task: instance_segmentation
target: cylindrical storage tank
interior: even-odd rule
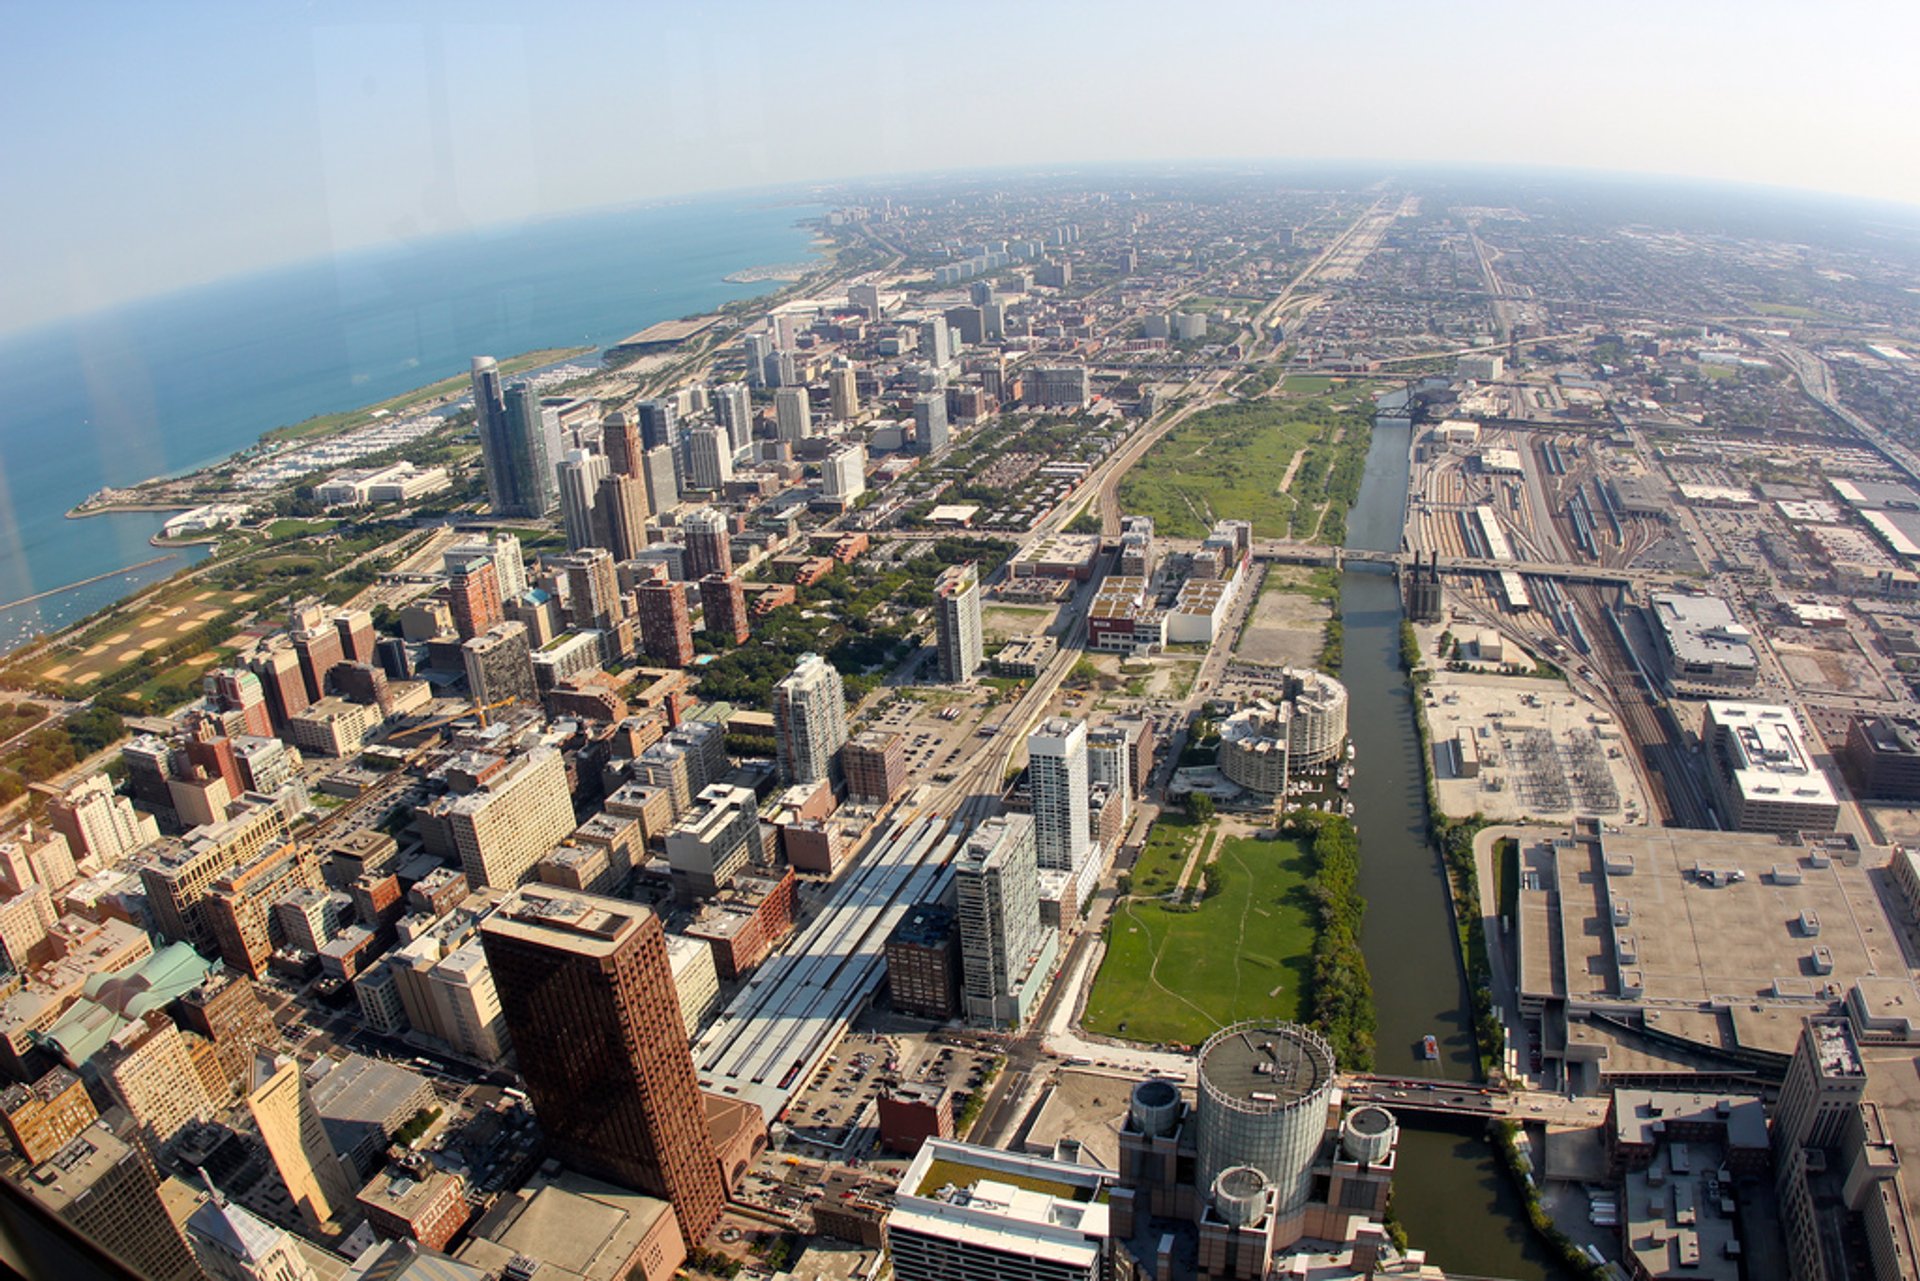
[[[1349,1158],[1365,1164],[1376,1165],[1387,1159],[1397,1140],[1397,1121],[1389,1111],[1376,1105],[1364,1105],[1351,1112],[1342,1123],[1342,1147]]]
[[[1200,1049],[1195,1113],[1199,1188],[1210,1188],[1224,1170],[1245,1164],[1260,1171],[1277,1193],[1277,1211],[1284,1217],[1305,1206],[1311,1191],[1313,1161],[1326,1131],[1336,1065],[1330,1045],[1306,1027],[1273,1021],[1248,1021],[1218,1032]]]
[[[1213,1208],[1220,1219],[1233,1227],[1242,1227],[1257,1221],[1263,1210],[1269,1184],[1262,1172],[1252,1166],[1236,1166],[1223,1171],[1213,1182],[1211,1192]]]
[[[1179,1091],[1171,1082],[1157,1078],[1150,1078],[1136,1085],[1131,1095],[1130,1114],[1135,1131],[1148,1136],[1159,1137],[1170,1135],[1178,1124],[1180,1109]]]

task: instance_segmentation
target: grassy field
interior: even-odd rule
[[[1353,386],[1323,387],[1313,394],[1295,393],[1289,378],[1286,390],[1276,397],[1219,406],[1200,412],[1159,441],[1123,481],[1120,498],[1123,511],[1151,516],[1159,533],[1173,537],[1201,537],[1217,519],[1251,519],[1260,538],[1344,538],[1344,515],[1357,487],[1370,427],[1370,414],[1345,408],[1355,397]],[[1339,519],[1324,520],[1331,505]]]
[[[1199,1044],[1218,1027],[1240,1019],[1266,1017],[1293,1020],[1304,1014],[1314,932],[1312,908],[1305,891],[1311,868],[1307,852],[1292,842],[1237,838],[1220,841],[1216,854],[1214,892],[1189,906],[1135,900],[1118,907],[1108,926],[1107,952],[1087,1002],[1083,1023],[1088,1031],[1151,1043]]]
[[[1132,871],[1131,893],[1148,898],[1166,893],[1174,888],[1182,868],[1192,849],[1198,830],[1191,820],[1178,813],[1165,813],[1154,823],[1146,843]]]

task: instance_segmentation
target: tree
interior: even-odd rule
[[[1215,812],[1215,805],[1212,797],[1205,793],[1195,791],[1187,793],[1186,800],[1187,815],[1196,823],[1205,822],[1211,819]]]

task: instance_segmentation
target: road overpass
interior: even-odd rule
[[[1532,577],[1639,587],[1674,587],[1698,581],[1696,577],[1675,573],[1588,564],[1450,556],[1441,555],[1437,563],[1441,572],[1497,574],[1508,570]],[[1251,553],[1256,560],[1343,568],[1353,563],[1386,564],[1403,567],[1413,564],[1417,553],[1405,551],[1381,551],[1346,549],[1290,540],[1255,540]]]

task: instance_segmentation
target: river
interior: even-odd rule
[[[1358,566],[1343,574],[1344,678],[1350,694],[1349,725],[1359,766],[1352,788],[1361,846],[1360,888],[1368,903],[1363,939],[1378,1010],[1377,1071],[1472,1080],[1478,1071],[1470,1027],[1469,994],[1458,956],[1441,859],[1429,840],[1421,752],[1412,717],[1411,688],[1400,665],[1401,596],[1393,575],[1376,566]],[[1563,1276],[1527,1227],[1519,1197],[1477,1127],[1451,1131],[1403,1126],[1392,1203],[1414,1246],[1451,1273],[1540,1281]],[[1391,551],[1400,547],[1410,470],[1410,427],[1383,417],[1376,425],[1357,502],[1348,517],[1348,548]],[[1430,1032],[1441,1042],[1440,1062],[1422,1061],[1419,1041]]]

